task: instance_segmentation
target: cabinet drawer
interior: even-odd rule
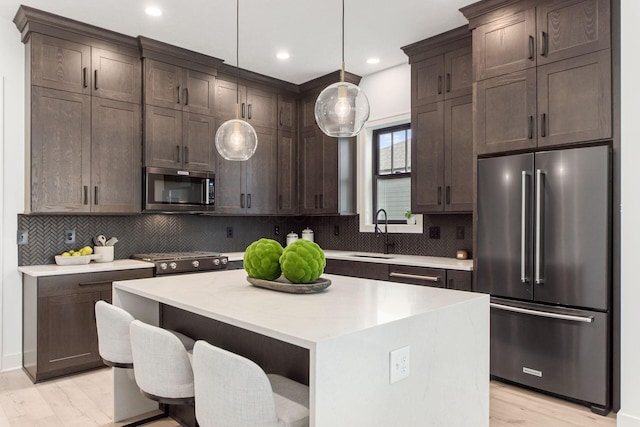
[[[389,267],[387,264],[353,261],[327,259],[324,273],[355,277],[378,280],[388,280]]]
[[[58,296],[63,295],[111,290],[113,281],[146,278],[152,277],[153,272],[151,268],[103,272],[75,274],[42,277],[38,279],[38,297]]]
[[[444,288],[446,287],[446,270],[430,268],[392,265],[389,268],[389,281],[418,285]]]

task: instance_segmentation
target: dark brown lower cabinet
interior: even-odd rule
[[[331,259],[327,259],[324,273],[378,280],[388,280],[388,264],[365,262]]]
[[[86,370],[103,366],[98,350],[97,332],[95,322],[94,305],[99,300],[111,301],[112,281],[152,277],[152,268],[39,277],[24,276],[23,283],[23,368],[34,383]]]

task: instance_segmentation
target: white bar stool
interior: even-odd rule
[[[201,427],[304,427],[309,425],[309,390],[307,386],[278,375],[271,374],[267,375],[258,365],[248,359],[214,346],[204,341],[197,341],[194,347],[193,359],[196,405],[196,419]]]

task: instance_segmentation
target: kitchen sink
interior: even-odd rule
[[[353,257],[364,258],[383,259],[393,259],[394,257],[395,256],[387,255],[377,255],[359,254],[351,254],[346,256]]]

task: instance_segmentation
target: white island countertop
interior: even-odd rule
[[[18,271],[29,276],[36,277],[53,276],[71,274],[92,273],[110,271],[126,270],[146,268],[153,268],[154,264],[148,262],[130,259],[121,259],[103,263],[92,262],[82,265],[70,265],[62,266],[54,264],[23,266],[18,267]]]
[[[256,333],[259,339],[244,342],[236,351],[241,352],[245,344],[259,352],[265,350],[265,340],[283,341],[308,351],[308,381],[310,392],[310,427],[348,426],[353,427],[432,427],[449,426],[489,427],[489,295],[483,294],[325,274],[321,277],[332,280],[332,286],[317,294],[290,294],[254,287],[247,282],[245,270],[228,270],[215,272],[161,277],[114,282],[113,303],[128,311],[136,318],[152,324],[161,325],[160,303],[208,318],[198,321],[189,314],[182,318],[201,325],[209,319]],[[129,373],[116,369],[114,373],[114,417],[116,421],[153,409],[154,401],[138,402],[140,394]],[[410,353],[410,377],[392,383],[390,358],[392,352],[401,348]],[[192,333],[194,339],[203,339],[196,335],[197,326]],[[290,360],[285,352],[279,360]]]
[[[324,250],[326,259],[343,260],[361,262],[366,262],[421,267],[447,269],[452,270],[473,271],[473,259],[460,260],[455,258],[414,255],[392,254],[387,254],[356,251],[332,250]],[[223,254],[229,257],[229,261],[237,261],[243,259],[244,252],[232,252]]]

